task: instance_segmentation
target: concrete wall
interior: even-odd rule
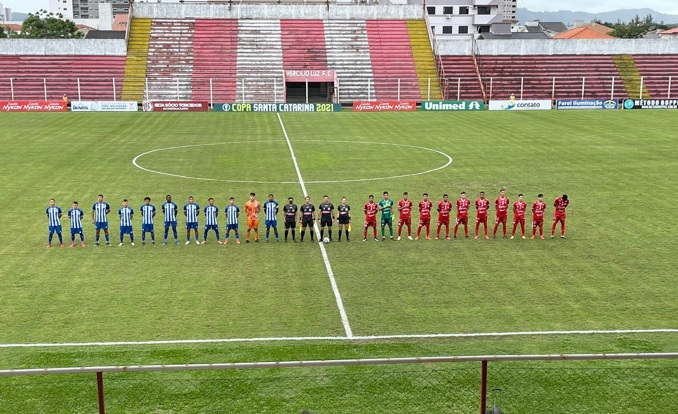
[[[110,40],[82,39],[2,39],[0,42],[0,55],[86,55],[109,56],[123,56],[127,54],[127,48],[126,41],[122,39]]]
[[[352,19],[360,20],[369,19],[424,19],[423,7],[418,5],[339,5],[331,4],[328,10],[326,5],[292,4],[247,4],[237,3],[230,7],[226,4],[169,4],[135,3],[133,9],[133,17],[142,18],[187,18],[242,19]]]
[[[571,40],[566,39],[542,39],[537,40],[477,40],[479,54],[484,55],[584,55],[639,54],[678,54],[678,42],[669,42],[656,39]],[[471,55],[472,41],[466,41],[438,39],[436,50],[438,55],[448,56]]]

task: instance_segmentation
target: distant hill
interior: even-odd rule
[[[15,21],[23,21],[29,16],[27,15],[29,14],[25,13],[12,12],[12,20]]]
[[[608,12],[598,13],[592,13],[576,11],[570,11],[564,10],[552,12],[537,12],[531,11],[525,8],[518,8],[517,15],[517,19],[522,23],[537,20],[553,22],[562,22],[566,24],[571,24],[573,20],[582,20],[588,22],[597,18],[604,22],[616,22],[620,19],[623,23],[631,20],[637,15],[641,17],[651,14],[656,22],[662,22],[665,24],[674,24],[678,23],[678,15],[664,14],[648,8],[632,9],[622,9]]]

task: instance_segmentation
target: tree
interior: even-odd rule
[[[6,38],[8,37],[4,27],[2,26],[0,26],[0,38]]]
[[[21,37],[26,38],[41,38],[54,39],[77,38],[82,38],[83,34],[79,32],[74,22],[63,18],[63,15],[59,14],[50,13],[42,9],[35,13],[29,13],[27,19],[23,21],[22,28]]]
[[[643,18],[637,15],[628,23],[624,23],[620,21],[610,26],[614,30],[609,34],[618,38],[625,38],[629,39],[640,38],[644,36],[650,31],[657,29],[666,30],[668,26],[660,24],[654,21],[654,18],[650,13]]]

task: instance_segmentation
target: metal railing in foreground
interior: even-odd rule
[[[678,399],[678,353],[649,353],[642,354],[519,355],[299,361],[209,364],[163,365],[33,369],[0,371],[0,412],[123,412],[179,413],[184,412],[297,413],[303,410],[320,413],[413,413],[418,412],[509,413],[644,413],[669,412]]]

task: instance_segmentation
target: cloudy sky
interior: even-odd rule
[[[570,10],[594,12],[600,12],[613,10],[623,8],[633,8],[643,7],[651,8],[657,11],[667,13],[678,14],[678,0],[645,0],[641,2],[637,0],[599,0],[595,1],[587,0],[518,0],[518,7],[525,7],[534,11]],[[0,0],[5,7],[9,7],[18,12],[29,12],[36,11],[42,8],[47,9],[49,4],[48,0]]]

